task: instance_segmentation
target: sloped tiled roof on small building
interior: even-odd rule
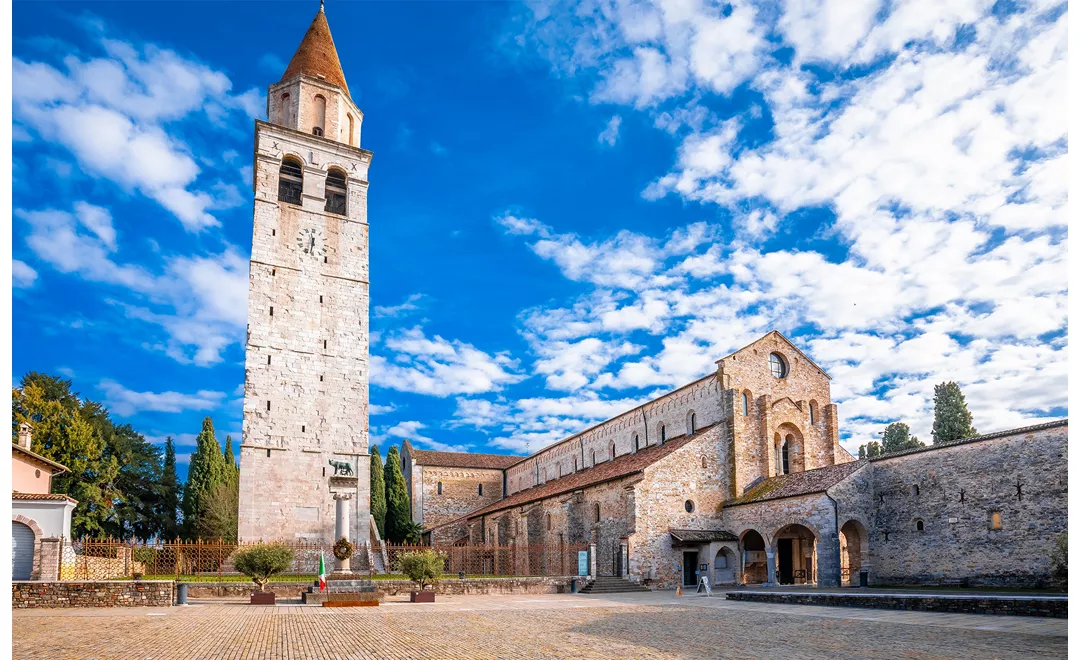
[[[702,530],[670,529],[669,532],[673,540],[677,544],[690,544],[705,543],[717,541],[738,541],[738,537],[733,533],[721,530]]]
[[[13,500],[34,501],[67,501],[77,505],[78,501],[64,494],[27,493],[13,491]]]
[[[39,463],[52,469],[52,474],[58,474],[69,471],[67,467],[21,446],[16,443],[12,443],[12,448],[14,452],[25,458],[31,459],[33,461]]]
[[[736,506],[764,501],[824,492],[867,464],[866,459],[772,477],[761,482],[736,499],[728,501],[724,506]]]
[[[449,452],[422,450],[415,449],[410,446],[409,455],[420,465],[434,467],[452,467],[490,469],[505,469],[521,460],[521,456],[489,454],[479,454],[463,452]]]

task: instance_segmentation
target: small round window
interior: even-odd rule
[[[693,513],[695,509],[695,505],[693,501],[688,499],[684,503],[684,507],[687,513]]]
[[[771,353],[769,357],[769,362],[770,370],[773,376],[779,378],[784,378],[787,374],[788,369],[787,364],[783,358],[778,353]]]
[[[41,473],[40,469],[36,469],[35,472],[35,477],[40,479]]]

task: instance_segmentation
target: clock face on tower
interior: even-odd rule
[[[297,240],[298,246],[303,253],[308,255],[321,256],[325,254],[321,232],[316,229],[309,228],[300,230]]]

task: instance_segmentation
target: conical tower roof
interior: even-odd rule
[[[319,10],[282,76],[282,81],[297,75],[303,74],[323,79],[327,82],[341,87],[348,96],[349,91],[322,5]]]

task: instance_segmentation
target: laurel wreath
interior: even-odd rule
[[[336,558],[343,561],[349,559],[353,554],[356,547],[352,544],[346,538],[342,537],[333,545],[333,553]]]

